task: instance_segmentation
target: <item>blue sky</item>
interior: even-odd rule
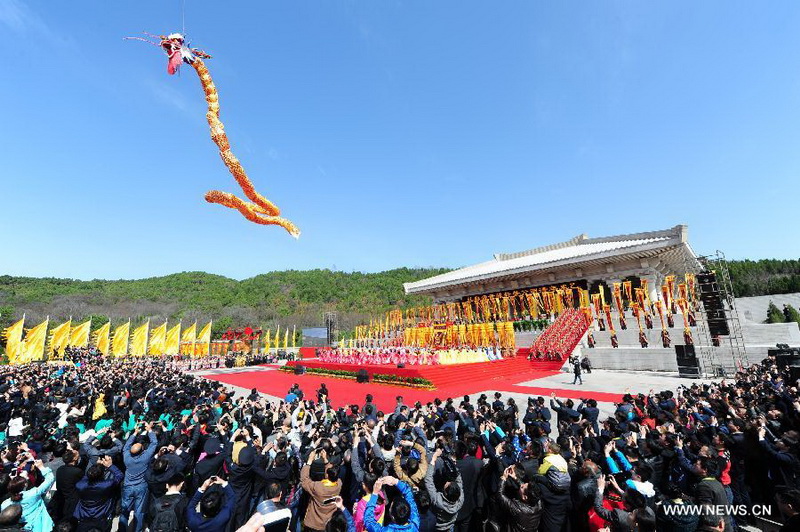
[[[279,228],[252,225],[235,212],[203,201],[209,188],[239,193],[208,135],[202,91],[192,68],[168,77],[165,56],[156,48],[121,38],[146,30],[156,34],[182,30],[181,0],[91,1],[0,0],[0,97],[3,107],[0,134],[0,227],[3,237],[0,273],[83,278],[136,278],[198,269],[242,279],[269,270],[321,268],[374,271],[403,266],[459,266],[485,260],[494,252],[511,252],[564,240],[584,232],[594,237],[689,224],[691,245],[700,253],[722,249],[730,258],[800,257],[800,239],[796,237],[800,129],[800,3],[690,2],[375,1],[186,1],[185,30],[193,44],[215,55],[207,63],[220,93],[223,120],[233,148],[258,188],[304,231],[297,242]]]

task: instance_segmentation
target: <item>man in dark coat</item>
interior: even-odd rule
[[[456,466],[461,476],[464,493],[464,502],[456,518],[455,532],[467,532],[471,529],[470,525],[477,517],[476,509],[482,507],[483,501],[483,494],[481,488],[480,477],[484,462],[476,457],[478,446],[474,439],[470,439],[466,442],[458,440],[455,444]]]
[[[203,449],[205,455],[202,460],[198,461],[194,469],[194,476],[193,481],[196,486],[201,486],[208,479],[212,476],[219,476],[222,471],[225,457],[219,438],[214,437],[206,439]]]
[[[112,458],[107,456],[99,459],[97,463],[88,469],[85,477],[77,483],[76,488],[79,498],[78,503],[74,512],[74,517],[79,520],[78,532],[86,531],[96,528],[103,530],[109,530],[112,516],[115,509],[116,494],[124,475],[116,466],[112,465]]]
[[[694,465],[695,473],[701,478],[695,487],[695,502],[700,505],[709,505],[715,508],[725,507],[728,503],[727,496],[723,486],[717,478],[719,471],[719,460],[715,457],[699,456]],[[730,516],[724,514],[725,532],[729,532],[733,530]]]
[[[71,517],[77,505],[79,497],[76,486],[79,481],[83,478],[84,474],[83,470],[76,465],[80,459],[79,453],[68,448],[63,455],[64,465],[58,468],[55,474],[56,489],[53,500],[54,510],[56,521],[60,521],[64,517]]]
[[[503,474],[500,489],[497,494],[497,503],[510,532],[523,532],[539,530],[552,530],[548,528],[538,529],[542,518],[542,504],[539,498],[540,494],[539,486],[534,482],[521,483],[516,477],[514,466],[510,466]]]
[[[581,365],[579,359],[576,357],[573,362],[573,371],[574,375],[573,386],[579,380],[581,385],[583,384],[581,375],[582,371]]]

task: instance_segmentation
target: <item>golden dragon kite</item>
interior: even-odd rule
[[[231,151],[229,142],[222,123],[219,118],[220,107],[218,93],[210,74],[202,59],[212,58],[209,54],[195,48],[191,48],[186,44],[184,35],[176,32],[166,36],[151,36],[159,41],[155,42],[143,38],[135,37],[126,38],[144,41],[159,47],[168,55],[168,72],[171,76],[176,73],[182,63],[187,63],[194,68],[200,79],[208,106],[206,116],[210,129],[211,138],[217,146],[222,160],[250,202],[242,200],[233,194],[216,190],[208,191],[205,195],[205,200],[210,203],[215,203],[238,210],[249,221],[264,225],[278,225],[288,231],[293,237],[298,238],[300,234],[299,228],[290,221],[280,216],[280,209],[273,203],[257,192],[241,164]]]

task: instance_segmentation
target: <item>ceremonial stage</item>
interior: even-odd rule
[[[413,379],[422,379],[429,382],[433,388],[439,389],[472,382],[488,383],[492,381],[510,378],[524,380],[559,370],[564,361],[547,364],[528,361],[523,355],[496,361],[441,365],[410,365],[400,368],[393,364],[371,365],[344,364],[324,361],[316,359],[288,362],[287,367],[302,366],[307,369],[315,370],[342,371],[356,373],[363,369],[367,372],[371,381],[384,376],[395,376],[398,380]]]

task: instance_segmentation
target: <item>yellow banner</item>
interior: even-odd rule
[[[138,357],[145,356],[147,352],[147,345],[149,324],[149,320],[135,329],[131,337],[130,348],[130,352],[131,356],[136,356]]]
[[[6,353],[8,358],[9,364],[20,364],[22,358],[24,345],[22,341],[22,337],[24,325],[24,317],[4,330],[4,335],[6,338]]]
[[[183,344],[181,348],[181,354],[193,354],[194,345],[196,341],[197,333],[197,322],[195,321],[191,326],[184,330],[181,336],[181,343]]]
[[[29,362],[43,360],[47,337],[47,330],[49,319],[30,329],[25,336],[23,358],[24,362]]]
[[[289,330],[287,325],[284,335],[283,346],[284,350],[288,348],[288,342]]]
[[[84,347],[88,346],[91,327],[91,319],[83,323],[72,328],[69,341],[69,346],[74,347]]]
[[[148,353],[152,356],[159,356],[165,354],[165,349],[167,326],[166,320],[163,324],[153,329],[150,334],[150,340],[148,349]]]
[[[130,321],[117,327],[114,332],[112,347],[112,352],[115,357],[123,357],[127,355],[130,331]]]
[[[69,341],[71,328],[71,320],[55,327],[51,332],[51,337],[48,350],[48,356],[57,358],[61,356]]]
[[[211,321],[203,327],[198,335],[197,340],[197,344],[195,348],[195,355],[206,356],[210,354],[211,331],[212,323]]]
[[[180,323],[167,330],[166,336],[164,353],[168,355],[175,355],[179,354],[181,337],[180,331],[181,327]]]
[[[104,355],[109,355],[110,353],[109,349],[110,345],[110,321],[100,327],[95,333],[95,343],[96,349]]]

